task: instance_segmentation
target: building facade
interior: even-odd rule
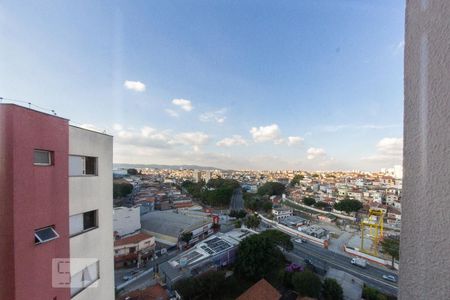
[[[0,299],[114,299],[112,222],[112,174],[112,137],[83,129],[70,126],[67,119],[50,115],[12,104],[0,104],[0,192],[2,196],[0,215],[0,262],[4,271],[0,273]],[[65,262],[55,271],[55,259],[61,259]],[[76,155],[81,158],[73,159],[71,155]],[[62,275],[63,280],[57,280]],[[82,173],[75,175],[75,171]]]

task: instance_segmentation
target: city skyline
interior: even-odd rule
[[[404,4],[385,1],[377,4],[366,1],[348,1],[337,4],[326,1],[287,2],[283,5],[240,3],[239,7],[218,2],[214,3],[178,2],[176,6],[169,3],[119,3],[106,7],[86,2],[68,4],[48,3],[31,4],[19,10],[17,3],[7,1],[0,5],[2,52],[0,82],[1,96],[30,102],[43,107],[53,109],[61,116],[71,118],[74,124],[114,134],[114,163],[194,164],[229,169],[257,169],[358,170],[375,171],[401,164],[402,150]],[[73,18],[74,14],[84,16],[78,20]]]

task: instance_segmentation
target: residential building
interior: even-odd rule
[[[121,267],[133,263],[141,264],[141,263],[146,261],[151,258],[154,253],[155,247],[155,237],[152,236],[146,233],[140,233],[121,239],[114,241],[114,261],[116,267]]]
[[[200,170],[194,170],[193,173],[193,181],[197,183],[201,181],[202,179],[202,174]]]
[[[236,299],[237,300],[251,300],[255,299],[262,300],[278,300],[281,298],[281,294],[268,282],[263,278],[253,285]]]
[[[2,239],[0,246],[0,262],[3,270],[0,274],[0,299],[31,299],[39,295],[40,299],[104,299],[114,299],[113,255],[111,250],[113,245],[112,226],[112,173],[112,137],[107,135],[72,126],[67,119],[44,113],[12,104],[0,104],[0,192],[2,196],[0,215],[0,232]]]
[[[290,216],[293,216],[293,209],[288,207],[275,207],[272,209],[272,213],[274,217],[277,221],[279,221]]]

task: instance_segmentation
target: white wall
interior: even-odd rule
[[[113,137],[76,127],[69,126],[69,155],[81,155],[98,157],[98,176],[87,176],[69,177],[69,209],[70,215],[77,214],[96,209],[98,210],[98,228],[70,238],[70,256],[76,258],[98,258],[100,262],[100,278],[98,282],[98,287],[93,288],[89,288],[81,292],[72,299],[81,300],[95,299],[102,300],[107,300],[114,299],[113,233],[112,216],[112,161]]]
[[[428,0],[416,1],[408,0],[406,14],[405,65],[405,108],[404,131],[404,168],[402,208],[402,225],[400,251],[400,280],[399,299],[449,299],[450,289],[450,83],[450,0]]]
[[[128,207],[117,207],[119,208],[114,208],[113,213],[113,230],[118,232],[119,236],[124,236],[135,232],[141,229],[140,216],[140,208],[138,207],[126,208]]]

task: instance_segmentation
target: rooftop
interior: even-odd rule
[[[114,246],[120,246],[130,244],[135,244],[147,239],[152,238],[152,236],[146,233],[141,233],[131,236],[118,240],[114,241]]]
[[[191,228],[200,227],[213,221],[209,218],[196,217],[188,216],[183,214],[179,214],[171,210],[167,210],[165,211],[153,211],[141,216],[141,222],[142,228],[149,231],[178,238],[179,235],[187,228]]]
[[[271,284],[264,279],[262,279],[256,283],[252,286],[246,291],[237,298],[237,300],[252,300],[256,299],[263,300],[276,300],[280,299],[281,295]]]

